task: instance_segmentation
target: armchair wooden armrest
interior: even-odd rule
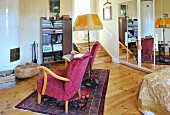
[[[37,69],[42,69],[46,71],[44,72],[46,72],[55,78],[63,81],[69,81],[69,79],[55,74],[54,72],[47,68],[43,66],[38,66]]]
[[[79,54],[79,52],[77,51],[71,51],[75,53],[75,54]]]

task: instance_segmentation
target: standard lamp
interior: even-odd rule
[[[103,26],[98,16],[96,15],[98,14],[84,14],[86,15],[81,15],[77,16],[76,20],[73,27],[73,31],[88,31],[88,46],[90,52],[90,40],[89,31],[92,30],[98,30],[103,29]],[[91,79],[93,78],[91,76],[92,69],[91,65],[92,66],[90,63],[90,79],[86,79],[84,82],[84,83],[86,86],[90,86],[92,87],[98,84],[98,82],[96,79],[95,81]],[[91,59],[90,60],[91,62]]]
[[[163,18],[157,18],[155,24],[155,28],[163,28],[163,43],[159,44],[158,43],[159,55],[159,60],[163,62],[168,62],[169,64],[169,59],[168,61],[165,57],[165,46],[169,45],[165,43],[165,28],[170,28],[170,18],[168,18],[168,14],[164,14]]]
[[[168,14],[164,14],[164,17],[162,18],[157,18],[155,24],[155,28],[163,28],[163,41],[165,44],[165,28],[170,28],[170,18],[168,18]]]

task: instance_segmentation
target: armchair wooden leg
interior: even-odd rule
[[[67,70],[68,64],[68,63],[65,59],[65,70]]]
[[[65,112],[68,113],[68,101],[65,101]]]
[[[78,92],[79,98],[81,95],[81,89],[79,87]]]
[[[38,91],[38,104],[42,103],[41,102],[41,95]]]
[[[88,74],[90,78],[90,70],[88,70]]]

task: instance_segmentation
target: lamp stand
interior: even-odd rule
[[[165,44],[165,28],[163,28],[163,41]]]
[[[96,79],[94,79],[91,77],[92,73],[92,69],[91,65],[92,67],[91,63],[91,59],[92,57],[90,55],[90,61],[89,59],[90,63],[90,69],[89,73],[90,71],[89,75],[90,79],[87,79],[83,82],[85,86],[91,87],[95,87],[94,86],[98,85],[99,81]],[[90,43],[89,30],[88,32],[88,46],[90,52]]]

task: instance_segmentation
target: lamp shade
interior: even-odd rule
[[[170,28],[170,18],[157,18],[155,24],[155,28]]]
[[[76,20],[73,27],[73,31],[79,31],[92,30],[96,30],[103,29],[103,26],[99,18],[96,14],[87,14],[85,15],[81,15],[77,16]]]

